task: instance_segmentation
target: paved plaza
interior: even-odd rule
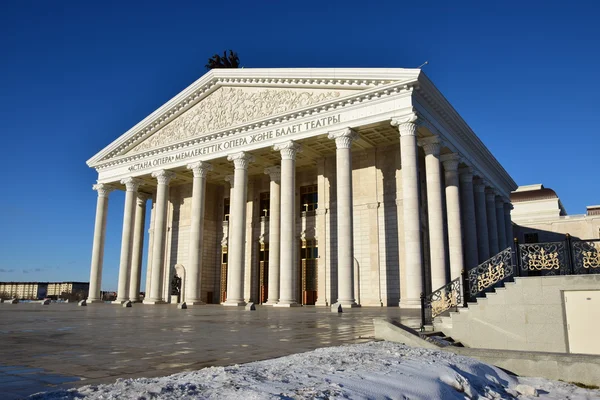
[[[418,324],[419,311],[394,308],[369,308],[347,309],[343,314],[333,313],[326,307],[273,308],[259,305],[255,311],[211,305],[192,307],[182,311],[173,305],[147,306],[137,304],[130,308],[107,304],[96,304],[80,308],[73,304],[23,304],[0,304],[0,392],[11,399],[42,391],[87,384],[109,383],[119,378],[152,377],[199,369],[209,366],[222,366],[273,358],[323,347],[368,341],[373,337],[372,319],[378,317],[400,318],[410,325]]]

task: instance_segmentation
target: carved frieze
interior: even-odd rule
[[[217,130],[241,124],[265,117],[308,106],[341,96],[339,91],[316,92],[286,89],[266,89],[255,91],[249,91],[239,88],[223,87],[213,93],[179,117],[147,139],[132,149],[130,153],[135,153],[158,147],[182,140],[198,136]]]

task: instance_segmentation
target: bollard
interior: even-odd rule
[[[83,300],[82,300],[78,302],[78,306],[87,306],[87,303],[85,299]]]
[[[187,305],[186,302],[183,302],[177,305],[178,310],[179,309],[187,309]]]
[[[249,302],[245,307],[245,310],[250,311],[254,311],[256,310],[255,306],[253,302]]]
[[[331,312],[343,313],[342,305],[338,303],[335,303],[331,305]]]
[[[122,303],[122,307],[127,308],[131,308],[132,306],[132,302],[128,300]]]

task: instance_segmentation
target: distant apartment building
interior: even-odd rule
[[[86,298],[89,290],[89,282],[0,282],[0,296],[7,298],[30,299],[42,299],[48,297],[57,299],[60,298],[68,298],[75,295],[80,295],[81,298]]]

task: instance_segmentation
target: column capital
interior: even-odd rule
[[[295,160],[297,153],[302,151],[302,146],[295,142],[290,140],[282,143],[277,143],[273,145],[273,151],[280,151],[282,159]]]
[[[391,125],[398,128],[400,136],[416,136],[417,124],[418,117],[414,112],[406,116],[392,118]]]
[[[279,166],[272,166],[264,169],[264,174],[269,175],[271,180],[276,182],[280,182],[281,178],[281,167]]]
[[[121,180],[120,183],[125,185],[127,191],[131,191],[136,192],[142,182],[139,178],[128,177]]]
[[[198,161],[193,163],[188,164],[186,168],[193,171],[193,176],[196,178],[204,178],[207,176],[208,172],[213,170],[213,166],[210,164],[206,162],[202,161]]]
[[[109,193],[115,190],[115,188],[109,185],[101,183],[97,183],[99,184],[94,184],[92,187],[93,190],[97,191],[98,195],[98,197],[108,197]]]
[[[151,176],[157,179],[159,185],[168,185],[172,179],[176,176],[173,172],[165,170],[158,170],[160,171],[156,171],[152,172]]]
[[[426,155],[430,155],[439,156],[442,145],[442,141],[440,140],[439,136],[429,136],[431,137],[422,138],[417,141],[418,145],[422,147]]]
[[[444,167],[445,171],[450,172],[457,172],[458,170],[458,166],[461,160],[460,154],[456,153],[449,153],[451,154],[446,154],[441,156],[440,159]]]
[[[486,188],[486,183],[484,179],[478,176],[475,176],[473,180],[474,189],[475,191],[480,193],[484,193]]]
[[[234,164],[234,168],[237,169],[242,169],[247,170],[249,163],[253,162],[255,157],[248,153],[244,152],[240,152],[238,153],[230,154],[227,156],[227,160],[233,162]]]
[[[498,195],[497,194],[495,198],[496,208],[503,208],[504,200],[502,196]]]
[[[355,131],[350,128],[344,128],[344,129],[328,132],[328,138],[335,141],[337,149],[347,149],[351,148],[353,141],[358,139],[359,135]]]
[[[510,211],[514,209],[514,206],[509,202],[505,202],[504,205],[504,209],[510,213]]]
[[[148,193],[140,192],[138,190],[137,195],[137,204],[140,206],[144,206],[146,205],[146,201],[152,197],[152,195]]]
[[[486,187],[485,192],[487,201],[491,201],[495,202],[496,190],[490,187]]]
[[[459,175],[460,181],[465,183],[472,182],[473,180],[473,169],[470,166],[459,168]]]

